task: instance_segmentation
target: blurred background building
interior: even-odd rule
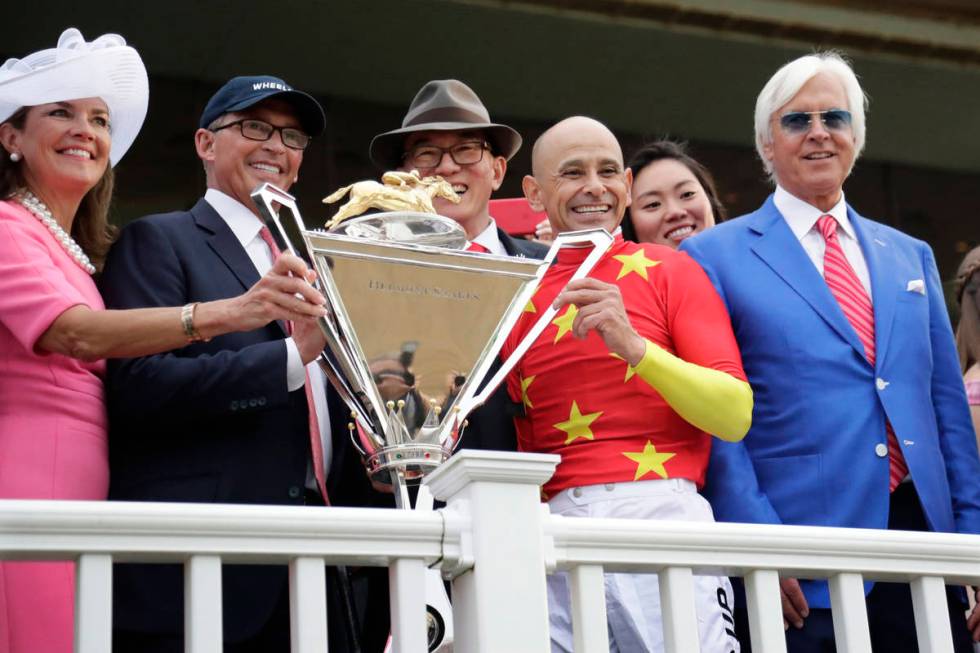
[[[114,221],[120,224],[148,212],[188,207],[202,194],[204,176],[191,140],[203,105],[221,82],[236,74],[274,74],[318,97],[327,111],[327,132],[309,147],[299,183],[294,188],[308,223],[323,222],[333,211],[318,200],[342,184],[379,175],[366,156],[372,135],[397,127],[414,93],[428,79],[456,77],[473,86],[497,121],[509,123],[524,134],[525,148],[514,158],[499,197],[520,196],[520,177],[529,171],[530,144],[551,122],[571,114],[586,114],[605,122],[620,136],[627,158],[644,140],[666,135],[689,141],[694,154],[713,170],[732,216],[756,208],[770,191],[754,151],[752,119],[755,97],[769,76],[784,62],[818,48],[834,47],[849,55],[870,99],[867,148],[845,189],[849,200],[865,214],[928,241],[934,247],[943,278],[950,278],[961,255],[980,240],[980,127],[974,124],[980,104],[980,0],[434,0],[167,0],[162,2],[41,0],[21,3],[4,16],[0,55],[15,56],[53,45],[63,28],[76,25],[89,40],[105,32],[119,32],[142,53],[151,77],[150,111],[141,135],[119,168]]]

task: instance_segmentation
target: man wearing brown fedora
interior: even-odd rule
[[[543,258],[547,250],[542,244],[513,238],[497,227],[489,212],[490,195],[501,186],[507,167],[507,162],[520,148],[523,139],[517,131],[508,126],[491,122],[488,111],[474,91],[460,80],[430,80],[419,91],[409,106],[400,128],[380,134],[372,140],[369,151],[371,160],[382,170],[417,170],[424,175],[438,175],[450,182],[461,199],[459,205],[443,199],[435,199],[435,207],[439,213],[455,220],[463,227],[471,243],[470,250],[502,255]]]
[[[492,122],[486,108],[473,90],[460,80],[429,80],[418,92],[408,108],[400,128],[380,134],[371,141],[369,153],[372,160],[380,169],[418,170],[422,175],[439,175],[449,181],[462,200],[458,205],[440,198],[433,201],[438,212],[457,221],[464,229],[470,242],[469,250],[505,256],[515,256],[542,259],[547,252],[547,247],[539,243],[511,237],[496,225],[489,212],[490,195],[502,184],[509,159],[519,150],[522,140],[520,133],[508,126]],[[513,423],[514,416],[520,413],[520,406],[511,403],[504,390],[497,390],[486,403],[471,414],[461,442],[462,447],[479,449],[516,450],[516,436]]]

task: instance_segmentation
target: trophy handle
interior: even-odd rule
[[[329,314],[318,321],[328,340],[328,347],[318,356],[318,362],[333,385],[342,387],[345,391],[339,394],[364,423],[373,425],[376,420],[383,419],[383,403],[380,398],[372,395],[370,385],[362,381],[359,388],[354,387],[341,375],[335,373],[334,368],[350,372],[358,379],[365,379],[367,372],[355,362],[359,360],[352,350],[352,344],[345,338],[336,322],[336,311],[325,275],[329,275],[329,270],[325,270],[316,264],[309,242],[305,235],[306,229],[294,196],[270,183],[263,183],[252,191],[251,196],[259,210],[261,218],[280,250],[298,256],[312,269],[317,270],[318,278],[312,285],[327,298],[330,310]],[[289,209],[291,220],[281,218],[274,204]]]
[[[518,300],[521,311],[539,286],[543,277],[557,256],[560,249],[567,245],[592,245],[593,249],[576,270],[569,282],[586,277],[600,260],[614,240],[609,232],[601,228],[562,233],[557,236],[538,270],[537,281],[523,292]],[[461,414],[466,415],[485,402],[550,323],[559,309],[549,306],[507,359],[501,362],[501,366],[479,392],[470,398],[462,397],[459,405]],[[521,313],[515,311],[501,330],[501,342],[497,344],[496,355]],[[474,387],[479,387],[475,380],[483,378],[493,363],[494,357],[487,356],[479,370],[474,374]]]
[[[303,234],[306,229],[294,197],[271,183],[263,183],[251,192],[251,198],[258,208],[265,226],[269,228],[273,238],[280,250],[301,257],[310,269],[315,269],[312,256]],[[289,209],[293,218],[292,222],[287,224],[282,221],[273,205],[275,203]],[[303,243],[302,251],[297,250],[293,243]]]

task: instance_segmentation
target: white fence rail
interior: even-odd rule
[[[921,652],[953,651],[943,584],[980,584],[980,536],[802,527],[580,519],[551,516],[539,501],[539,487],[553,472],[557,457],[462,451],[428,479],[435,495],[448,505],[436,513],[369,509],[88,502],[0,501],[0,559],[77,561],[76,652],[110,652],[112,562],[175,562],[185,564],[187,653],[215,653],[221,650],[221,563],[289,564],[293,653],[326,651],[325,564],[389,566],[394,649],[406,653],[425,652],[423,579],[426,566],[437,565],[453,581],[455,650],[460,653],[544,653],[549,650],[545,575],[557,569],[570,571],[576,653],[607,653],[603,572],[626,571],[659,573],[667,652],[686,653],[699,649],[691,579],[695,573],[716,573],[745,577],[753,649],[761,653],[784,653],[785,645],[778,585],[779,575],[830,580],[836,640],[841,653],[871,652],[862,579],[910,582]]]

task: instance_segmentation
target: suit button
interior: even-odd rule
[[[876,387],[879,391],[883,391],[890,383],[879,377],[876,380]]]
[[[297,498],[301,495],[301,491],[299,487],[295,486],[291,486],[288,490],[288,496],[291,498]]]
[[[230,410],[234,411],[238,409],[239,405],[237,400],[232,400],[229,406]]]
[[[573,488],[572,492],[573,496],[577,497],[581,497],[582,495],[582,489],[579,487],[575,487],[577,488]]]
[[[258,398],[258,405],[261,406],[265,406],[267,402],[266,398],[263,396]]]
[[[878,443],[875,447],[875,452],[878,457],[883,458],[888,455],[888,448],[886,444],[882,443]]]
[[[258,405],[258,401],[254,398],[249,400],[248,405],[253,408],[257,406]]]

